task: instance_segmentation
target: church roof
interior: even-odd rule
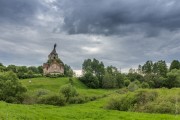
[[[54,55],[52,54],[57,55],[56,48],[56,44],[54,44],[54,48],[50,54],[48,55]]]

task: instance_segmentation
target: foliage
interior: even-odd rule
[[[119,89],[120,88],[124,87],[125,76],[123,74],[119,73],[117,73],[116,78],[116,85]]]
[[[177,60],[173,60],[171,63],[169,70],[172,71],[170,70],[176,69],[180,69],[180,62]]]
[[[128,73],[127,78],[132,82],[136,80],[140,81],[140,82],[144,81],[144,77],[141,75],[137,73]]]
[[[124,84],[127,88],[128,86],[131,82],[131,81],[127,79],[124,81]]]
[[[153,62],[149,60],[150,61],[148,61],[142,66],[142,70],[144,74],[148,74],[152,73],[153,69]]]
[[[139,87],[138,86],[135,82],[131,82],[128,86],[128,90],[132,92],[138,89]]]
[[[67,77],[73,77],[74,73],[70,66],[69,66],[65,64],[64,67],[64,76]]]
[[[117,110],[126,111],[145,112],[152,113],[162,113],[175,114],[179,114],[180,112],[180,102],[179,91],[175,89],[171,90],[165,89],[152,90],[149,90],[145,89],[147,90],[139,90],[134,92],[128,93],[122,95],[122,94],[114,98],[110,99],[106,107],[109,109],[113,109]]]
[[[90,72],[88,72],[84,74],[80,79],[81,81],[89,87],[92,88],[98,88],[99,86],[99,82],[97,77]]]
[[[157,93],[156,92],[142,91],[138,91],[134,93],[128,93],[117,98],[114,98],[109,101],[107,107],[108,109],[112,109],[124,111],[138,111],[140,107],[141,107],[147,103],[152,101],[156,99],[157,95]]]
[[[82,65],[83,75],[87,74],[88,73],[89,74],[90,73],[95,76],[96,76],[96,77],[98,81],[98,87],[102,87],[102,80],[105,73],[105,70],[103,62],[101,62],[94,58],[93,60],[89,59],[85,60],[84,61]]]
[[[60,88],[60,93],[62,93],[66,99],[66,102],[68,102],[70,97],[73,97],[77,95],[77,92],[75,88],[70,84],[66,85],[65,85]]]
[[[16,74],[11,71],[10,72],[2,73],[0,73],[0,100],[1,100],[12,103],[19,103],[20,101],[20,104],[23,100],[23,93],[27,92],[26,91],[26,88],[22,86],[20,82],[19,82],[17,77]]]
[[[63,95],[46,95],[48,96],[43,96],[38,99],[38,103],[42,104],[46,104],[53,105],[61,106],[65,105],[65,99]]]
[[[116,84],[116,80],[114,76],[111,74],[107,72],[106,72],[103,78],[102,83],[102,88],[115,88]]]
[[[165,61],[161,60],[159,61],[154,63],[153,68],[153,73],[154,73],[160,76],[165,77],[166,77],[167,71],[168,71],[167,66]]]
[[[142,82],[141,87],[144,88],[149,88],[150,87],[148,83],[146,82]]]

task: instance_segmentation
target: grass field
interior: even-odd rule
[[[125,112],[113,110],[106,110],[104,107],[111,97],[116,95],[115,90],[91,89],[89,89],[83,84],[79,81],[75,79],[74,80],[74,84],[76,88],[80,94],[93,95],[97,95],[108,94],[108,96],[97,100],[82,104],[73,104],[61,107],[54,106],[48,105],[36,105],[38,104],[33,105],[11,104],[6,103],[4,102],[0,102],[0,120],[180,120],[180,115],[158,114],[140,113],[132,112]],[[23,85],[27,86],[28,90],[28,92],[32,92],[38,89],[46,89],[50,90],[54,92],[59,92],[59,88],[63,85],[68,83],[68,78],[33,78],[35,79],[31,79],[21,80],[21,81]],[[158,91],[165,95],[169,95],[168,90],[162,89],[164,90],[156,90]],[[180,89],[174,89],[170,92],[172,93],[177,91]]]
[[[36,78],[20,80],[23,85],[27,87],[28,91],[28,92],[32,92],[37,90],[40,89],[46,89],[51,91],[54,92],[58,93],[60,89],[60,87],[64,85],[69,83],[69,79],[67,78],[50,78],[42,77],[40,78]],[[74,78],[73,81],[73,86],[77,89],[78,93],[91,96],[96,95],[101,95],[110,93],[115,90],[112,90],[98,89],[90,89],[86,87],[83,83],[78,80]]]

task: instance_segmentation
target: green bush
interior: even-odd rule
[[[36,96],[38,97],[49,94],[51,92],[49,90],[45,89],[39,89],[35,91]]]
[[[64,75],[60,74],[48,74],[44,76],[52,78],[64,77]]]
[[[24,97],[23,104],[36,104],[38,99],[38,97],[34,95],[25,94]]]
[[[72,97],[76,96],[77,95],[77,91],[76,90],[71,84],[69,84],[62,86],[60,89],[60,93],[62,93],[66,99],[66,102],[68,102],[69,98]]]
[[[132,92],[138,89],[139,87],[138,86],[135,82],[131,82],[128,86],[128,90]]]
[[[24,94],[27,90],[26,88],[22,86],[17,77],[16,74],[11,71],[9,72],[0,73],[0,100],[1,100],[11,103],[22,103],[24,98],[23,96],[23,92]]]
[[[123,111],[141,111],[141,110],[145,104],[155,100],[157,98],[158,94],[157,92],[152,92],[141,90],[139,91],[138,91],[134,93],[129,93],[122,95],[119,97],[114,98],[109,101],[107,106],[105,106],[109,109],[111,109]]]
[[[88,97],[82,96],[74,96],[76,97],[72,97],[69,99],[69,103],[72,104],[79,104],[84,103],[89,101]]]
[[[128,92],[128,89],[127,88],[123,88],[115,91],[120,94],[124,94]]]
[[[66,101],[63,95],[46,95],[48,96],[43,96],[39,98],[38,99],[38,103],[43,104],[54,105],[61,106],[65,105]]]
[[[165,113],[168,114],[166,113],[172,114],[179,114],[180,107],[179,109],[179,107],[177,108],[174,106],[176,105],[168,101],[164,101],[164,100],[160,102],[159,103],[155,102],[147,104],[145,107],[145,112],[154,113]],[[176,112],[177,110],[177,113]]]
[[[124,83],[125,86],[128,87],[128,85],[132,82],[129,80],[125,80]]]
[[[150,87],[148,83],[146,82],[142,82],[141,87],[144,88],[149,88]]]
[[[98,78],[91,73],[89,72],[85,73],[82,77],[79,78],[80,80],[81,81],[86,85],[91,88],[98,88],[99,86],[99,82]]]

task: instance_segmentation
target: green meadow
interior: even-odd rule
[[[18,104],[11,104],[3,102],[0,102],[0,120],[180,120],[180,115],[168,114],[156,114],[132,112],[128,112],[113,110],[109,110],[105,108],[106,104],[110,101],[112,97],[115,97],[121,95],[116,92],[120,90],[115,89],[111,90],[97,89],[90,89],[88,88],[78,80],[74,78],[73,83],[77,90],[79,94],[82,94],[88,96],[103,96],[103,97],[96,99],[98,100],[88,102],[83,104],[71,104],[64,106],[41,105],[39,104],[28,105]],[[41,78],[37,78],[20,80],[23,85],[26,86],[28,90],[28,94],[32,94],[39,89],[46,89],[54,93],[58,93],[61,86],[69,83],[69,79],[67,78],[47,78],[43,77]],[[170,89],[172,90],[164,89],[157,89],[158,92],[161,93],[161,98],[164,94],[165,96],[169,95],[178,94],[180,90],[180,89]]]

